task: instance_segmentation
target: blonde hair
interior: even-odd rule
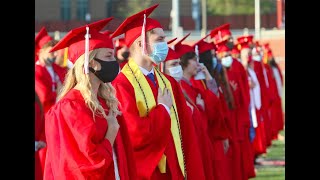
[[[59,100],[63,98],[71,89],[78,85],[80,91],[88,108],[93,112],[93,119],[97,115],[102,115],[106,120],[108,116],[105,114],[105,110],[103,108],[100,104],[92,89],[90,78],[89,74],[85,74],[83,69],[84,63],[84,55],[81,55],[76,61],[73,67],[69,70],[67,74],[62,88],[58,95],[57,99]],[[98,95],[105,99],[107,107],[109,107],[110,114],[114,114],[116,116],[122,113],[118,110],[118,101],[115,95],[115,90],[111,84],[112,83],[102,83],[98,90]],[[90,61],[95,57],[97,53],[100,49],[95,49],[89,52],[89,57]]]

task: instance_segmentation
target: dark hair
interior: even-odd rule
[[[189,60],[195,57],[196,56],[195,52],[187,52],[189,53],[185,53],[181,58],[180,56],[180,63],[182,67],[182,69],[183,69],[188,66],[189,62]]]
[[[211,52],[211,50],[208,50],[204,52],[199,54],[199,62],[204,64],[208,70],[212,77],[213,75],[213,64],[212,60],[213,56]]]

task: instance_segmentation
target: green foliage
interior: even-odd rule
[[[231,15],[235,14],[237,15],[254,14],[255,8],[255,0],[207,0],[207,9],[208,15]],[[273,13],[276,12],[276,0],[260,0],[260,8],[261,14]]]
[[[123,3],[121,4],[123,5],[118,6],[117,12],[117,16],[125,18],[131,16],[131,15],[140,11],[150,6],[152,0],[128,0],[127,2]]]

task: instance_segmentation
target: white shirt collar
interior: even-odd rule
[[[153,68],[149,71],[145,69],[144,68],[139,66],[140,69],[145,76],[146,74],[146,76],[150,73],[154,74],[154,68],[152,67]]]

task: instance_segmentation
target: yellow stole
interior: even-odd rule
[[[146,78],[139,68],[139,66],[132,60],[134,59],[129,58],[128,63],[123,67],[121,71],[127,78],[133,87],[134,89],[137,107],[138,108],[140,117],[147,116],[147,111],[146,104],[148,104],[149,110],[156,106],[156,102],[151,88]],[[184,168],[184,162],[181,144],[181,140],[180,138],[178,125],[179,119],[178,114],[173,110],[176,109],[176,105],[175,100],[176,99],[172,98],[173,102],[173,107],[170,108],[171,127],[171,131],[173,138],[179,165],[181,169],[183,176],[185,176]],[[158,84],[162,91],[166,87],[170,90],[172,97],[174,97],[171,85],[169,80],[163,75],[154,67],[154,72],[158,80]],[[158,167],[161,173],[166,173],[166,157],[164,154],[158,164]],[[141,90],[137,81],[139,82],[144,93],[146,98],[146,103],[143,95]],[[160,93],[162,92],[157,92]]]

